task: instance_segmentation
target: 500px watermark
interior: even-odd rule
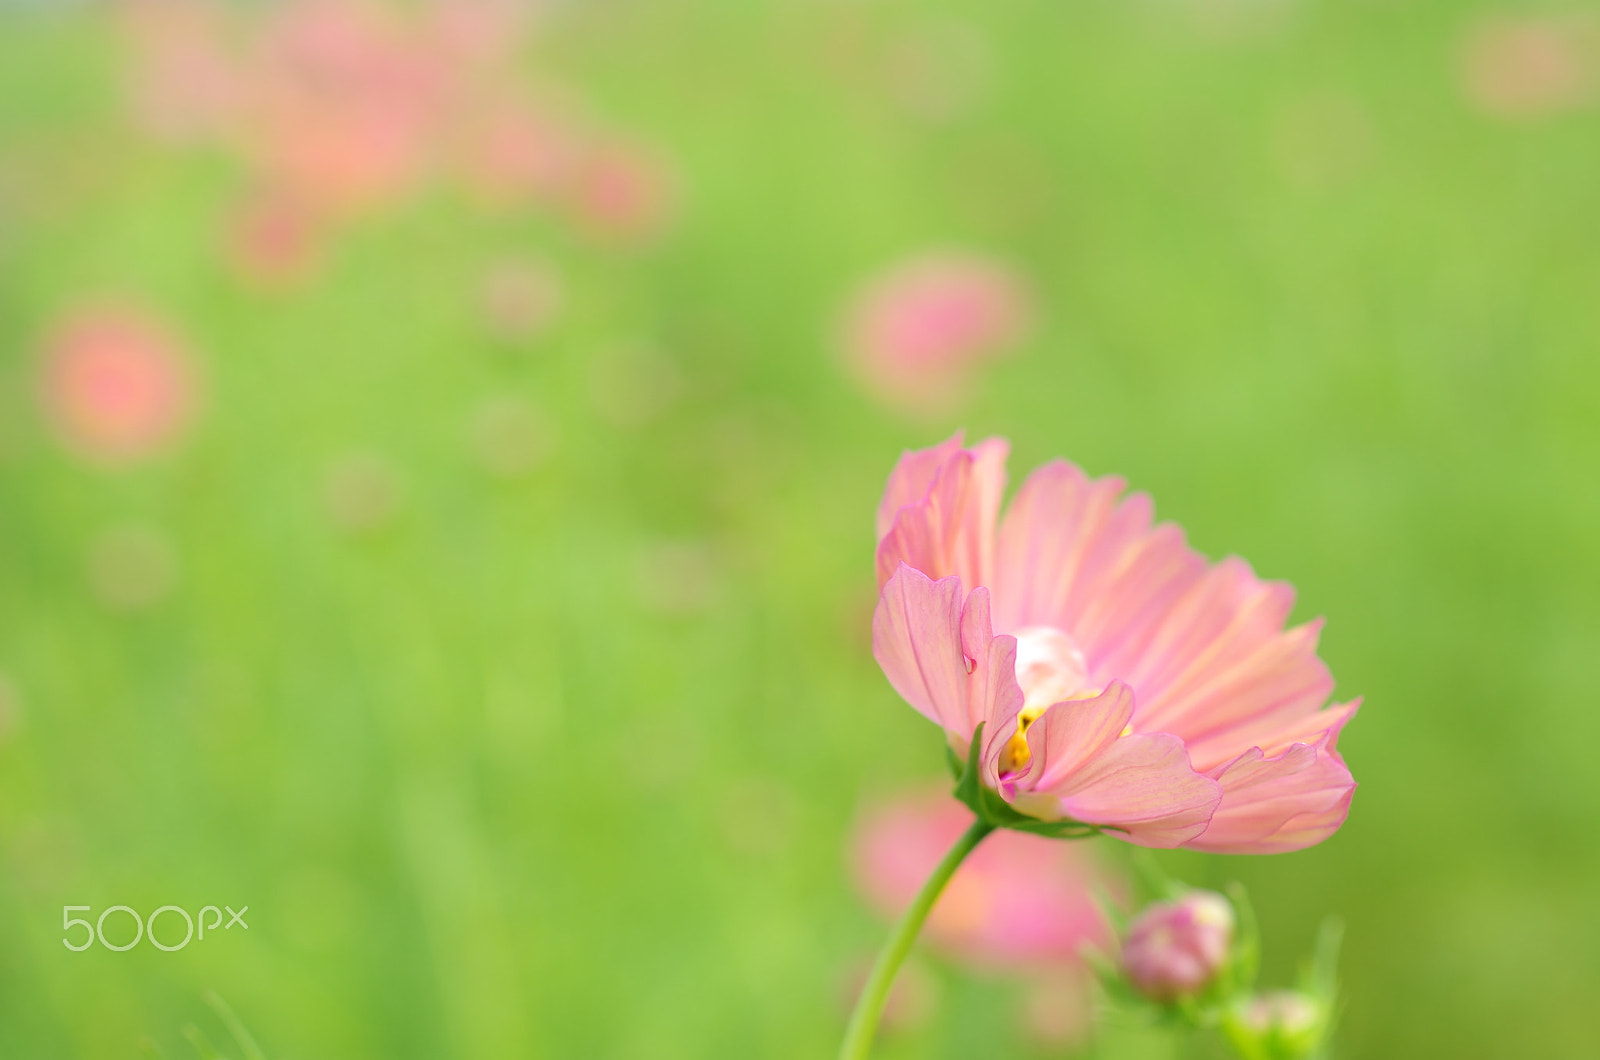
[[[207,931],[228,930],[237,925],[248,931],[249,926],[243,918],[250,906],[244,906],[236,912],[233,908],[208,905],[201,908],[197,917],[193,917],[182,907],[169,905],[158,908],[143,920],[137,911],[126,905],[116,905],[105,908],[94,922],[71,916],[76,912],[92,913],[92,906],[63,906],[63,945],[70,950],[80,952],[88,949],[97,941],[106,949],[119,952],[132,949],[145,937],[158,949],[170,952],[184,949],[194,939],[198,920],[198,938],[203,941]],[[123,913],[132,919],[134,930],[132,940],[117,945],[106,938],[105,925],[107,918],[116,913]],[[182,940],[172,944],[163,943],[156,935],[157,920],[164,914],[182,918],[186,928]],[[85,934],[81,944],[75,944],[70,937],[74,927],[83,927]],[[228,913],[229,920],[223,925],[223,909]],[[211,923],[206,923],[207,913],[214,914]]]

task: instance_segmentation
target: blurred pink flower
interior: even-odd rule
[[[475,108],[462,117],[451,156],[461,182],[472,196],[490,206],[506,207],[549,204],[572,184],[580,152],[579,134],[571,122],[552,107],[538,105],[508,96]]]
[[[195,407],[195,380],[179,341],[166,327],[142,311],[130,307],[102,306],[76,308],[57,323],[45,341],[41,396],[48,413],[66,443],[86,457],[109,463],[130,462],[153,454],[169,445],[187,426]]]
[[[1315,650],[1321,621],[1283,630],[1295,596],[1287,583],[1262,581],[1236,556],[1212,565],[1189,547],[1177,525],[1152,525],[1152,502],[1114,476],[1095,480],[1060,459],[1032,472],[1001,518],[1008,443],[991,438],[967,450],[958,435],[941,445],[904,454],[890,478],[877,518],[880,601],[874,617],[874,653],[892,685],[919,711],[944,727],[952,750],[965,757],[978,724],[985,726],[979,757],[983,783],[1018,811],[1043,820],[1067,819],[1108,826],[1135,844],[1235,853],[1269,853],[1300,849],[1325,839],[1344,823],[1355,784],[1334,744],[1359,702],[1324,708],[1334,682]]]
[[[138,120],[156,135],[173,140],[191,140],[213,135],[227,124],[238,107],[241,85],[236,62],[229,53],[228,33],[220,6],[206,0],[133,0],[118,6],[119,23],[129,48],[131,97]]]
[[[869,282],[855,298],[844,325],[844,344],[852,369],[869,390],[889,404],[912,410],[944,411],[956,404],[969,385],[974,367],[1002,354],[1023,336],[1030,313],[1023,282],[1010,268],[996,261],[971,255],[944,253],[919,256],[896,265]]]
[[[480,70],[493,70],[514,59],[516,47],[546,4],[527,0],[435,0],[419,12],[423,31],[448,62]]]
[[[1106,945],[1110,936],[1094,902],[1093,888],[1110,886],[1112,877],[1091,858],[1088,847],[1004,830],[991,836],[962,863],[936,904],[926,925],[926,937],[947,953],[987,970],[1078,966],[1084,945]],[[905,796],[869,808],[860,818],[851,841],[852,868],[858,888],[876,910],[886,917],[896,917],[907,907],[933,869],[972,822],[972,813],[937,789],[926,794]]]
[[[482,308],[489,328],[498,337],[508,340],[531,339],[544,332],[559,314],[565,298],[563,281],[552,263],[540,257],[506,258],[493,264],[485,277],[482,290]]]
[[[630,139],[592,127],[558,85],[529,86],[518,67],[517,52],[542,6],[504,0],[429,0],[403,5],[373,0],[290,0],[249,10],[198,0],[140,0],[123,24],[133,67],[130,85],[154,127],[173,129],[220,147],[243,162],[254,185],[272,189],[274,213],[249,203],[244,227],[237,257],[249,273],[274,273],[296,237],[282,203],[296,203],[326,233],[343,219],[402,203],[435,180],[447,180],[491,207],[558,211],[586,235],[612,243],[639,244],[658,236],[676,208],[676,184],[665,160]]]
[[[1592,26],[1572,19],[1553,16],[1500,16],[1479,22],[1466,37],[1462,50],[1462,75],[1466,94],[1480,109],[1497,117],[1526,119],[1580,106],[1593,98],[1597,52]]]
[[[369,452],[354,452],[342,456],[328,467],[323,480],[323,496],[328,515],[338,529],[353,536],[371,535],[395,521],[403,505],[404,489],[399,470],[384,456]]]
[[[675,206],[674,183],[665,162],[642,146],[613,136],[596,138],[586,146],[569,192],[569,206],[577,227],[596,239],[634,244],[650,241],[666,227]]]
[[[325,222],[308,207],[288,195],[271,192],[263,192],[246,199],[237,206],[229,218],[224,232],[227,256],[236,269],[251,282],[266,287],[290,286],[301,280],[314,269],[321,252]]]
[[[388,202],[415,188],[428,172],[448,74],[438,61],[435,49],[395,9],[361,0],[296,0],[273,9],[261,31],[250,87],[249,121],[236,130],[246,155],[254,159],[264,181],[329,209],[350,210]]]
[[[470,441],[480,464],[491,473],[504,478],[516,478],[531,472],[547,459],[554,445],[554,430],[546,416],[528,401],[511,393],[489,399],[477,411],[470,424]]]
[[[1054,1044],[1082,1039],[1092,1020],[1088,975],[1081,956],[1086,947],[1106,948],[1111,935],[1095,903],[1095,890],[1117,892],[1117,881],[1085,847],[1010,830],[992,834],[961,865],[939,898],[925,926],[924,936],[938,951],[982,971],[1019,973],[1027,978],[1021,1020],[1034,1036]],[[851,863],[856,887],[874,909],[888,919],[903,913],[929,874],[971,823],[971,813],[937,788],[924,794],[905,795],[868,808],[859,818],[851,839]]]
[[[970,111],[986,92],[992,79],[994,63],[991,45],[976,26],[957,19],[928,20],[901,32],[880,62],[889,95],[914,117],[936,122],[946,121]]]
[[[158,527],[135,524],[126,524],[107,528],[92,542],[88,557],[89,582],[95,596],[111,610],[133,612],[154,606],[170,594],[178,578],[179,566],[178,552],[170,537]]]
[[[1050,1049],[1073,1049],[1083,1045],[1093,1027],[1095,1015],[1095,1001],[1085,969],[1074,967],[1049,971],[1030,977],[1023,992],[1021,1011],[1021,1025],[1033,1040]]]

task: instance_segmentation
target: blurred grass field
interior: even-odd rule
[[[624,4],[562,5],[524,55],[671,157],[681,200],[669,231],[644,250],[597,246],[540,216],[490,216],[435,190],[344,230],[314,280],[285,295],[255,291],[217,266],[217,226],[240,180],[226,158],[156,146],[128,128],[110,31],[92,12],[0,8],[0,847],[0,1057],[133,1057],[146,1036],[176,1058],[185,1022],[224,1038],[201,995],[224,996],[273,1057],[815,1057],[837,1047],[849,976],[884,934],[847,884],[843,840],[862,800],[943,771],[939,735],[891,692],[870,656],[872,512],[896,454],[965,429],[1013,439],[1013,477],[1055,454],[1130,478],[1210,556],[1236,553],[1299,589],[1298,617],[1328,616],[1322,647],[1344,697],[1367,697],[1341,745],[1361,785],[1346,829],[1312,851],[1260,859],[1161,853],[1162,866],[1196,884],[1247,883],[1267,936],[1267,976],[1286,983],[1325,912],[1347,922],[1340,1058],[1600,1056],[1600,773],[1592,767],[1600,655],[1600,110],[1584,105],[1520,119],[1484,112],[1462,88],[1462,42],[1499,7],[1445,3],[1097,2]],[[990,369],[959,415],[918,418],[886,411],[852,385],[832,347],[838,307],[863,277],[905,253],[947,244],[1007,255],[1032,279],[1040,320],[1024,350]],[[104,292],[136,295],[180,324],[205,384],[200,420],[178,450],[145,466],[110,471],[79,462],[53,438],[34,400],[38,335],[63,305]],[[175,953],[62,949],[59,907],[250,905],[250,925]],[[885,1041],[883,1057],[1044,1056],[1013,1027],[1004,984],[937,969],[943,1000],[929,1024]],[[559,320],[533,342],[500,339],[481,319],[481,278],[494,261],[533,252],[557,264],[566,294]],[[953,37],[973,48],[976,86],[953,114],[919,117],[892,78],[903,47]],[[119,527],[171,553],[171,586],[147,607],[108,607],[87,557]],[[526,474],[500,475],[480,425],[494,407],[531,408],[542,442]],[[1196,1057],[1114,1031],[1097,1054]]]

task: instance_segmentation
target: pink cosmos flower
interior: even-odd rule
[[[963,960],[988,970],[1078,968],[1085,945],[1105,946],[1110,936],[1092,897],[1094,887],[1110,887],[1111,877],[1092,860],[1087,848],[1021,832],[1003,831],[990,836],[959,868],[934,907],[926,926],[927,937],[937,946]],[[908,906],[931,871],[971,823],[971,814],[941,791],[898,798],[869,809],[858,822],[851,844],[855,882],[868,901],[885,916],[898,916]]]
[[[179,341],[162,325],[138,309],[108,306],[77,310],[62,320],[46,340],[41,387],[44,405],[66,442],[86,456],[107,463],[127,462],[151,455],[171,442],[187,424],[193,412],[195,385]]]
[[[943,410],[952,406],[966,389],[973,367],[1005,352],[1024,332],[1029,312],[1023,283],[1010,269],[998,262],[971,255],[943,253],[920,256],[898,264],[872,281],[860,292],[846,318],[844,344],[852,369],[866,387],[889,404],[911,409]]]
[[[1262,581],[1237,557],[1212,564],[1190,548],[1175,524],[1152,525],[1152,502],[1115,477],[1092,479],[1064,460],[1046,464],[1029,476],[1002,517],[1007,442],[994,438],[965,449],[959,435],[940,445],[904,454],[891,476],[878,515],[877,569],[881,593],[873,624],[874,653],[895,690],[944,729],[953,752],[965,758],[980,723],[984,730],[977,754],[981,783],[1017,812],[1045,821],[1068,820],[1109,827],[1134,844],[1229,853],[1268,853],[1302,849],[1330,836],[1345,820],[1355,783],[1336,749],[1336,738],[1360,701],[1324,708],[1334,682],[1315,651],[1320,622],[1283,629],[1294,599],[1288,584]]]

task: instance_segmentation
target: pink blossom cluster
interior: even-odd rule
[[[289,0],[247,12],[209,0],[145,0],[127,7],[121,24],[131,57],[132,95],[147,128],[170,139],[215,146],[243,162],[253,190],[238,212],[233,233],[236,255],[247,270],[274,278],[303,268],[330,225],[344,218],[401,202],[432,182],[450,185],[489,207],[550,209],[588,235],[623,241],[644,240],[659,231],[672,207],[672,183],[662,159],[638,142],[584,119],[560,91],[534,89],[518,70],[518,53],[537,7],[505,0],[435,0],[403,7],[372,0]]]

